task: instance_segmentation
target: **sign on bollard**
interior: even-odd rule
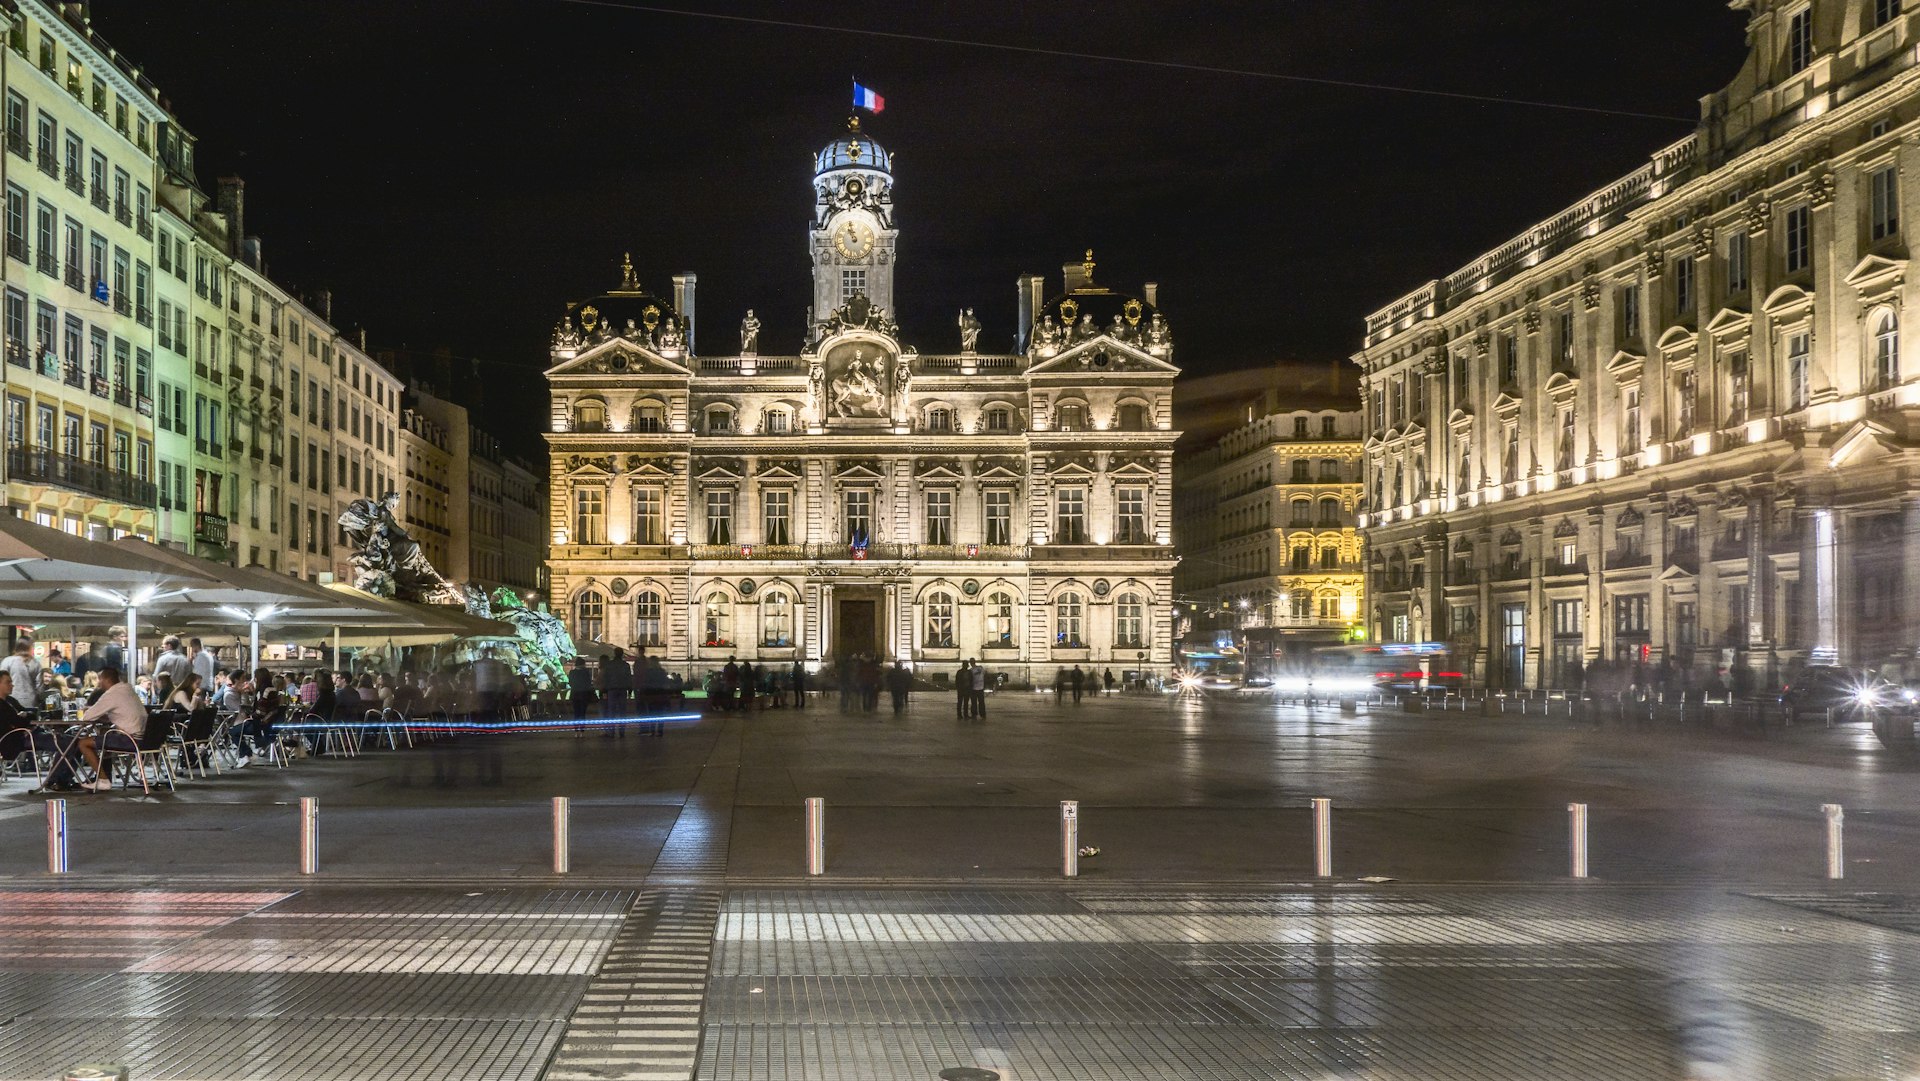
[[[1588,878],[1588,805],[1584,803],[1569,803],[1570,851],[1570,875],[1574,878]]]
[[[823,875],[825,870],[824,845],[824,798],[810,797],[805,800],[806,824],[806,850],[805,855],[807,874],[811,876]]]
[[[301,797],[299,801],[300,819],[299,846],[299,874],[317,874],[317,797]]]
[[[1826,818],[1827,858],[1826,877],[1831,880],[1844,879],[1844,839],[1843,835],[1844,813],[1842,805],[1836,804],[1823,804],[1822,809]]]
[[[48,872],[54,874],[68,873],[68,843],[67,804],[65,799],[58,798],[47,801]]]
[[[1063,877],[1078,877],[1079,845],[1078,837],[1079,831],[1078,800],[1060,801],[1060,812]]]
[[[1313,798],[1312,803],[1314,839],[1315,876],[1322,878],[1332,877],[1331,828],[1331,798]]]
[[[570,872],[570,797],[552,797],[552,866],[554,874],[565,874]]]

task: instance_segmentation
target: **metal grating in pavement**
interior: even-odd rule
[[[1891,930],[1920,934],[1920,899],[1906,895],[1877,893],[1766,892],[1745,894],[1750,897],[1783,906],[1840,918]]]
[[[718,891],[641,890],[627,919],[569,1021],[559,1049],[544,1076],[549,1081],[593,1081],[615,1077],[629,1081],[685,1081],[692,1078],[698,1054],[714,928],[722,901]]]

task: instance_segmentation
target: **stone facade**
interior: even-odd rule
[[[642,289],[629,262],[618,289],[572,306],[552,335],[551,599],[581,641],[644,646],[676,670],[701,673],[735,656],[773,663],[818,663],[859,653],[908,660],[923,673],[946,674],[971,657],[1018,681],[1071,664],[1165,672],[1171,657],[1172,338],[1149,285],[1137,297],[1095,283],[1093,257],[1067,268],[1065,290],[1048,300],[1038,277],[1021,278],[1018,351],[978,352],[978,325],[964,310],[956,320],[960,351],[921,355],[890,316],[897,239],[890,156],[855,124],[817,155],[808,243],[816,290],[797,355],[761,355],[757,315],[742,321],[737,353],[694,355],[694,274],[675,276],[671,298]]]
[[[1369,317],[1362,352],[1367,436],[1370,625],[1386,640],[1448,639],[1490,684],[1534,686],[1569,682],[1596,659],[1623,659],[1702,673],[1745,664],[1766,680],[1807,662],[1874,663],[1914,655],[1920,632],[1920,363],[1902,324],[1917,287],[1905,273],[1920,178],[1920,13],[1858,0],[1739,0],[1749,17],[1750,58],[1728,88],[1704,98],[1699,128],[1634,171],[1441,280],[1431,282]]]

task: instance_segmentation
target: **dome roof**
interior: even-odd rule
[[[679,315],[671,299],[651,293],[639,284],[629,257],[622,265],[622,280],[618,288],[570,303],[559,325],[570,328],[590,342],[605,336],[626,336],[630,324],[637,336],[649,336],[656,329],[679,321]]]
[[[855,168],[891,173],[891,154],[860,130],[859,118],[855,116],[849,119],[846,132],[822,148],[816,155],[815,171],[817,176],[836,170]]]
[[[1066,291],[1047,300],[1033,316],[1037,324],[1049,315],[1061,326],[1072,326],[1090,316],[1097,331],[1108,331],[1117,315],[1129,327],[1150,323],[1158,308],[1139,296],[1096,284],[1093,280],[1093,252],[1089,250],[1083,263],[1066,266]]]

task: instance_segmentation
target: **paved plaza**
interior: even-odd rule
[[[70,800],[72,874],[46,875],[42,800],[16,781],[1,789],[0,1079],[49,1077],[79,1061],[118,1060],[147,1078],[930,1078],[960,1066],[1017,1078],[1908,1078],[1920,1073],[1919,762],[1890,754],[1857,725],[1738,733],[1573,728],[1565,718],[1359,714],[1236,701],[1125,698],[1056,705],[1048,695],[996,695],[985,723],[957,721],[950,699],[927,696],[900,718],[816,709],[727,715],[675,726],[664,737],[488,736],[233,773],[150,797],[117,793]],[[1081,800],[1084,842],[1101,847],[1073,881],[1059,876],[1058,801]],[[1307,800],[1334,799],[1335,878],[1314,881]],[[1567,802],[1592,806],[1592,880],[1567,878]],[[803,876],[802,799],[827,799],[827,874]],[[320,799],[321,873],[295,874],[297,797]],[[549,797],[573,797],[571,875],[550,874]],[[1823,802],[1846,806],[1846,881],[1825,880]]]

